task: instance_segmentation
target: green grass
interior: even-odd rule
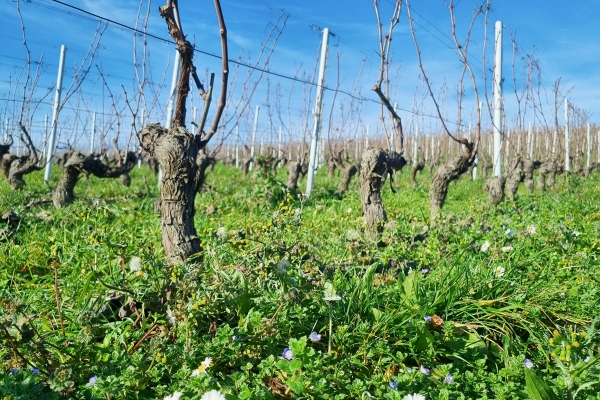
[[[158,194],[155,177],[146,169],[133,169],[131,188],[123,188],[118,180],[82,179],[76,187],[77,202],[59,211],[51,206],[51,191],[42,181],[42,173],[28,176],[25,190],[12,193],[5,181],[0,181],[0,212],[13,211],[22,219],[0,236],[0,358],[3,367],[0,379],[0,398],[161,399],[177,390],[187,399],[197,399],[213,388],[239,399],[403,398],[405,394],[420,393],[431,399],[536,399],[532,387],[541,379],[561,398],[599,399],[598,335],[594,320],[600,309],[600,269],[598,261],[600,217],[600,178],[559,178],[556,186],[546,193],[525,194],[521,187],[517,202],[503,202],[495,209],[486,204],[482,181],[460,180],[452,184],[439,226],[419,238],[428,225],[428,173],[418,176],[419,187],[409,185],[407,170],[394,184],[398,193],[392,193],[386,181],[383,197],[390,222],[377,244],[363,236],[361,210],[356,181],[341,200],[333,196],[340,178],[328,179],[320,169],[310,200],[283,191],[284,169],[273,179],[243,177],[240,171],[219,164],[207,177],[212,189],[196,196],[196,227],[203,246],[202,257],[174,267],[166,266],[161,244],[160,217],[152,212]],[[122,320],[99,313],[108,295],[116,291],[137,302],[137,312]],[[328,303],[323,300],[325,283],[332,284],[341,301]],[[198,376],[190,376],[206,357],[213,358],[209,369]],[[533,361],[536,378],[525,374],[524,359]],[[129,262],[139,256],[142,271],[130,271]],[[294,350],[293,361],[282,358],[284,347]],[[313,330],[322,336],[318,343],[306,339]],[[61,169],[56,167],[49,187],[55,187]],[[332,319],[332,352],[328,353],[330,315]],[[61,313],[56,305],[55,270],[57,277]],[[216,206],[216,215],[204,213],[209,206]],[[87,385],[91,376],[99,377],[93,386]],[[429,376],[420,372],[420,366],[430,369]],[[451,373],[453,383],[443,382]]]

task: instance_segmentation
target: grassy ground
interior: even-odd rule
[[[0,339],[0,398],[30,398],[158,399],[177,391],[185,392],[183,398],[197,399],[212,388],[238,399],[400,398],[417,392],[433,399],[546,399],[543,389],[550,388],[559,398],[600,399],[599,335],[594,328],[600,305],[600,267],[597,259],[600,242],[600,178],[561,177],[551,191],[529,195],[520,190],[517,202],[504,202],[495,209],[486,204],[481,181],[461,180],[452,184],[440,226],[421,236],[428,224],[428,187],[431,177],[426,173],[418,177],[419,187],[410,186],[407,172],[398,176],[395,195],[386,183],[383,196],[389,219],[380,242],[371,242],[363,236],[361,210],[356,182],[341,200],[333,195],[340,178],[329,179],[319,170],[313,195],[307,200],[283,191],[284,169],[274,178],[247,179],[236,170],[219,164],[207,179],[211,187],[197,196],[196,228],[204,246],[202,256],[183,265],[165,266],[161,245],[160,217],[152,212],[157,195],[156,180],[146,169],[134,169],[132,188],[121,187],[118,180],[82,179],[76,187],[77,202],[61,211],[51,207],[51,190],[42,183],[42,173],[29,176],[26,189],[13,194],[4,180],[0,184],[0,212],[15,211],[21,222],[0,225]],[[122,320],[102,308],[115,291],[133,301],[135,311]],[[55,187],[60,171],[56,168],[49,187]],[[217,213],[205,213],[213,205]]]

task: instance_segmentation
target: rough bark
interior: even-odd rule
[[[302,179],[307,173],[309,169],[309,163],[307,162],[302,162],[301,165],[301,167],[299,179]]]
[[[195,208],[194,203],[197,186],[196,182],[198,171],[197,159],[199,150],[198,142],[192,134],[183,127],[176,127],[169,131],[158,124],[150,124],[141,130],[138,135],[142,148],[157,159],[162,171],[162,178],[159,189],[160,193],[160,209],[163,247],[169,263],[173,264],[182,262],[192,255],[200,252],[200,244],[194,225]]]
[[[343,176],[342,180],[338,186],[337,192],[336,193],[340,196],[342,196],[348,189],[352,177],[356,175],[358,170],[356,165],[350,165],[345,168],[343,172]]]
[[[249,171],[250,165],[252,163],[253,159],[250,157],[242,161],[242,171],[244,176],[247,176]]]
[[[39,160],[37,155],[28,155],[30,154],[18,157],[15,157],[10,165],[10,168],[8,174],[8,182],[13,190],[18,190],[25,186],[24,176],[32,172],[37,171],[43,169],[43,166],[39,166]]]
[[[297,190],[298,182],[301,173],[302,167],[299,161],[292,161],[288,163],[288,175],[287,188],[292,191]]]
[[[555,170],[555,166],[553,162],[551,160],[546,162],[542,163],[539,169],[538,181],[537,182],[537,187],[540,191],[544,192],[546,188],[546,180],[550,173],[551,175],[554,170]]]
[[[79,177],[82,171],[75,166],[81,160],[77,160],[73,160],[74,165],[70,165],[68,161],[64,164],[62,174],[58,184],[53,194],[53,203],[56,208],[62,208],[72,203],[75,199],[74,190]],[[78,153],[72,157],[77,157],[81,153]]]
[[[466,148],[463,154],[454,158],[449,160],[446,164],[439,166],[433,178],[429,193],[430,201],[430,223],[432,226],[436,224],[440,211],[444,206],[448,191],[449,184],[460,177],[460,175],[466,172],[473,161],[473,153],[474,145],[471,143],[464,142]]]
[[[410,181],[413,186],[417,186],[418,184],[416,180],[416,174],[424,169],[425,165],[422,161],[412,165],[410,176]]]
[[[504,196],[505,177],[501,175],[493,177],[487,180],[483,187],[484,190],[488,192],[487,200],[490,205],[497,206],[502,200]]]
[[[517,190],[522,178],[523,168],[521,160],[517,160],[515,167],[508,175],[506,178],[505,187],[505,192],[510,200],[515,201],[516,197]]]
[[[61,208],[66,206],[73,202],[75,197],[73,191],[81,173],[89,173],[101,178],[116,178],[129,171],[135,166],[135,155],[131,151],[121,165],[113,166],[106,165],[98,158],[94,155],[85,155],[79,152],[71,152],[69,159],[65,162],[60,180],[53,194],[53,202],[56,208]]]
[[[534,188],[534,182],[533,178],[534,170],[539,167],[541,163],[539,161],[525,160],[523,164],[524,172],[524,183],[528,193],[532,195]]]
[[[0,168],[1,168],[3,174],[7,180],[8,180],[10,168],[12,163],[16,158],[18,156],[11,154],[3,154]]]
[[[196,165],[198,165],[197,178],[196,177],[197,185],[197,191],[201,191],[205,187],[206,177],[206,173],[211,165],[213,166],[217,163],[215,157],[209,156],[206,152],[202,151],[198,153]]]
[[[336,168],[340,169],[340,165],[342,164],[342,156],[343,150],[340,151],[334,154],[330,154],[330,155],[327,161],[327,167],[328,175],[329,179],[334,177]]]
[[[8,172],[10,168],[10,163],[11,165],[13,159],[9,160],[10,157],[16,157],[13,155],[9,154],[9,151],[12,144],[12,138],[10,144],[6,144],[0,145],[0,168],[2,171],[3,175],[7,178],[8,178]]]
[[[399,169],[406,164],[406,160],[399,154],[395,152],[387,152],[381,149],[373,148],[368,148],[363,154],[361,162],[360,183],[360,194],[362,206],[362,211],[367,231],[367,236],[374,240],[382,230],[387,217],[381,197],[381,189],[388,173]]]

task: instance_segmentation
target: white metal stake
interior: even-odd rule
[[[236,168],[239,168],[239,125],[237,125],[236,128],[235,150],[235,164]]]
[[[419,128],[418,123],[419,122],[415,123],[415,135],[413,139],[413,166],[415,166],[419,163],[417,162],[418,154],[418,144]]]
[[[169,94],[169,100],[166,114],[165,119],[165,128],[170,130],[172,122],[174,104],[176,100],[176,96],[177,82],[179,76],[179,72],[180,54],[177,50],[175,54],[174,64],[174,68],[172,76],[171,88]],[[158,177],[158,186],[160,186],[162,179],[162,170],[159,166]]]
[[[568,104],[568,99],[565,98],[564,102],[565,126],[565,170],[569,172],[570,172],[570,156],[569,158],[570,150],[570,134],[569,130],[568,109],[569,105]]]
[[[45,156],[45,151],[46,153],[45,147],[46,149],[46,143],[48,139],[48,115],[45,115],[44,118],[44,134],[42,144],[42,151],[41,158],[42,160]]]
[[[433,134],[431,137],[431,158],[432,162],[433,162],[435,155],[435,140]]]
[[[313,130],[310,150],[309,165],[306,188],[306,197],[310,196],[314,185],[314,176],[317,164],[317,151],[321,119],[322,102],[322,98],[327,60],[329,32],[329,28],[324,28],[321,48],[319,72],[315,106],[314,117]]]
[[[91,155],[94,151],[95,130],[96,124],[96,112],[94,112],[92,116],[92,125],[90,143],[90,153]]]
[[[365,151],[369,146],[369,125],[367,125],[366,128],[365,145]]]
[[[532,144],[532,125],[530,122],[528,126],[527,141],[527,159],[532,160],[533,145]]]
[[[5,143],[8,141],[9,123],[9,118],[6,118],[5,123],[4,144]]]
[[[502,137],[503,133],[502,120],[502,21],[496,21],[495,26],[495,55],[494,68],[493,91],[494,112],[493,117],[493,138],[494,144],[493,165],[494,176],[502,176]]]
[[[48,183],[50,178],[55,142],[56,133],[58,122],[58,117],[60,109],[60,104],[64,66],[64,62],[67,49],[65,45],[61,45],[60,59],[59,63],[57,81],[53,109],[52,122],[50,136],[48,143],[46,158],[46,162],[44,178],[45,182]]]
[[[253,128],[252,139],[250,152],[251,161],[249,165],[249,170],[250,172],[253,168],[254,161],[253,161],[255,150],[255,142],[257,129],[259,112],[259,106],[256,106],[255,113],[254,123]]]
[[[510,134],[510,129],[507,131],[505,143],[505,147],[504,164],[507,165],[508,165],[509,159],[509,152]]]
[[[390,150],[394,152],[396,151],[396,131],[394,126],[391,130],[391,131]],[[393,108],[396,113],[397,108],[397,104],[395,101],[394,104]]]
[[[553,133],[552,146],[552,154],[553,160],[556,154],[557,136],[557,132],[555,129]]]
[[[180,54],[179,51],[176,51],[175,56],[173,73],[172,75],[171,88],[169,94],[169,100],[166,115],[165,128],[170,129],[172,121],[174,104],[176,100],[176,95],[177,83],[179,75]]]
[[[588,123],[587,130],[587,156],[586,167],[589,168],[591,164],[591,146],[592,148],[591,141],[591,128],[590,123]]]
[[[355,160],[358,160],[359,150],[358,132],[358,130],[356,130],[355,133]]]
[[[283,155],[282,144],[282,128],[280,125],[278,135],[278,158],[281,159]]]

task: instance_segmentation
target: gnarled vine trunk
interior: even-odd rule
[[[454,158],[449,160],[446,164],[439,166],[433,178],[429,193],[430,201],[430,225],[434,226],[439,216],[440,211],[443,207],[447,197],[449,184],[460,177],[460,175],[466,172],[473,161],[473,155],[474,147],[473,143],[463,142],[465,146],[465,150],[463,154]]]
[[[544,192],[546,188],[546,179],[548,175],[552,173],[555,169],[555,165],[554,165],[553,161],[549,160],[549,161],[542,163],[539,169],[538,179],[537,183],[537,187],[540,191]]]
[[[135,166],[135,155],[130,152],[122,164],[112,167],[105,164],[98,158],[94,155],[86,155],[75,151],[70,153],[69,157],[64,164],[62,174],[56,189],[53,194],[53,202],[56,208],[62,208],[72,203],[75,198],[74,193],[74,189],[81,173],[92,174],[100,178],[116,178],[129,171]]]
[[[483,187],[484,190],[488,192],[487,200],[490,205],[496,206],[503,200],[504,194],[505,177],[501,175],[493,177],[487,180]]]
[[[298,161],[292,161],[288,163],[288,175],[287,188],[292,191],[297,190],[298,185],[298,181],[301,173],[302,167],[301,163]]]
[[[27,155],[22,156],[14,158],[10,165],[10,168],[8,174],[8,182],[13,190],[18,190],[22,188],[26,184],[23,177],[29,173],[43,169],[44,167],[38,165],[39,161],[37,154],[35,156]]]
[[[507,195],[510,200],[515,201],[516,197],[517,190],[522,178],[523,169],[521,160],[519,158],[515,164],[515,167],[507,176],[505,184],[505,191]]]
[[[360,183],[360,195],[362,206],[362,212],[367,230],[367,235],[374,240],[382,230],[384,222],[388,220],[381,196],[381,188],[388,174],[394,170],[398,170],[406,164],[406,160],[399,154],[395,152],[387,152],[381,149],[374,148],[370,148],[364,151],[361,162]]]
[[[418,184],[416,180],[416,174],[424,169],[425,165],[423,161],[420,161],[412,166],[410,174],[410,181],[413,186],[417,186]]]
[[[163,247],[170,263],[179,263],[200,251],[200,243],[194,225],[195,208],[194,203],[197,187],[197,178],[198,166],[196,162],[199,150],[194,135],[182,127],[173,128],[170,132],[158,124],[150,124],[141,130],[138,135],[142,148],[157,159],[162,171],[162,177],[159,188],[162,237]]]
[[[338,188],[336,193],[340,196],[342,196],[348,189],[351,180],[353,176],[357,174],[358,169],[356,165],[348,165],[343,171],[343,177],[341,182],[339,183]]]

